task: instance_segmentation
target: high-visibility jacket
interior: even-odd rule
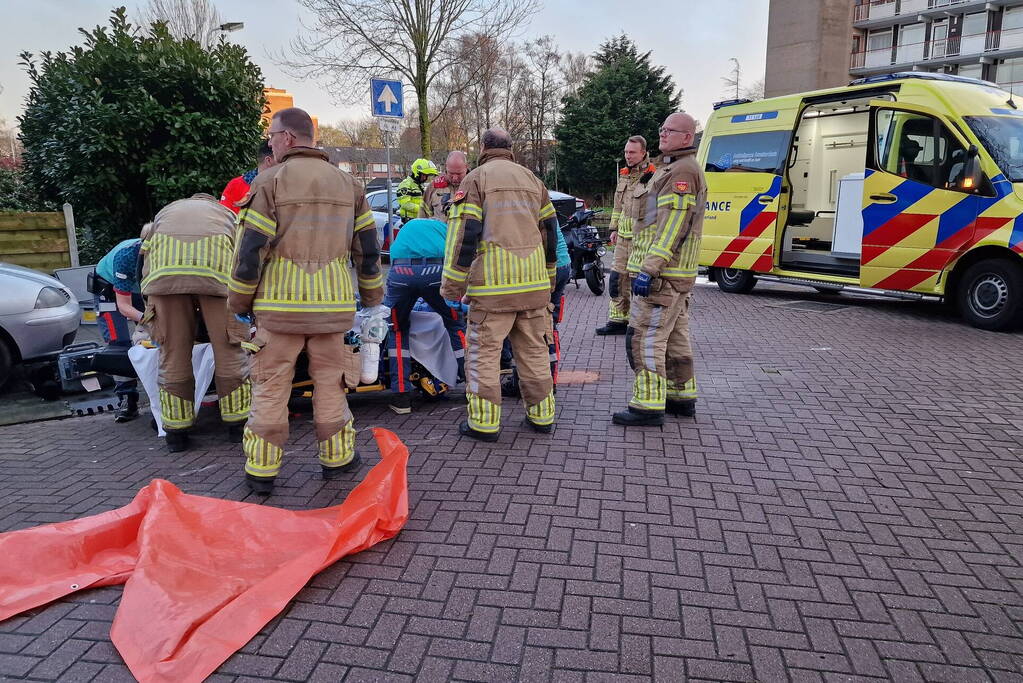
[[[441,176],[427,185],[418,213],[418,218],[431,218],[442,221],[447,222],[448,218],[448,211],[452,199],[461,186],[454,184],[445,176]]]
[[[628,272],[633,273],[645,272],[651,276],[687,282],[691,288],[697,274],[699,248],[707,193],[705,177],[695,157],[696,148],[663,151],[660,165],[649,182],[642,209],[636,205],[635,212],[642,211],[642,219],[635,224],[633,242],[628,264]]]
[[[257,324],[273,332],[296,334],[319,334],[349,331],[354,321],[355,293],[348,262],[353,261],[363,306],[379,305],[383,294],[376,226],[361,184],[349,174],[329,164],[324,151],[306,147],[291,148],[277,165],[258,174],[238,216],[239,232],[230,283],[229,308],[236,313],[255,313]]]
[[[423,190],[421,185],[411,176],[406,176],[399,184],[396,190],[396,194],[399,206],[399,213],[402,219],[406,221],[418,217],[423,197]]]
[[[509,149],[486,149],[480,157],[480,165],[466,176],[454,197],[450,208],[441,293],[447,300],[457,300],[467,293],[475,310],[498,312],[532,310],[549,305],[557,259],[558,222],[546,188],[532,172],[515,162]]]
[[[199,193],[189,198],[172,202],[159,211],[154,219],[151,232],[141,245],[143,260],[141,290],[144,295],[196,294],[227,297],[234,242],[234,214],[222,205],[211,195]]]
[[[647,183],[652,177],[656,169],[649,161],[649,155],[644,155],[643,159],[635,165],[623,167],[619,173],[619,179],[615,190],[614,201],[610,225],[610,230],[617,231],[619,238],[630,240],[633,236],[633,227],[634,219],[633,204],[636,199],[642,200]]]

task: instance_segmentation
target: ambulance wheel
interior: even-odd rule
[[[753,289],[756,283],[756,278],[752,272],[744,270],[728,268],[718,268],[716,271],[716,280],[719,287],[722,291],[733,293],[748,293]]]
[[[967,269],[959,281],[956,294],[961,315],[971,326],[994,331],[1009,331],[1023,323],[1023,269],[1017,264],[1005,259],[988,259],[974,264]]]

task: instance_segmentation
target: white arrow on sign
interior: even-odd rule
[[[383,104],[385,109],[385,112],[390,113],[393,105],[397,104],[398,100],[389,85],[385,85],[380,94],[377,101]]]

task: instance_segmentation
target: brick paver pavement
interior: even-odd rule
[[[410,445],[410,520],[399,537],[325,570],[265,629],[210,680],[421,681],[843,680],[1023,681],[1023,370],[1023,336],[970,330],[936,305],[817,295],[810,291],[761,286],[751,296],[727,295],[706,284],[698,287],[694,323],[701,397],[697,419],[669,419],[665,427],[626,430],[610,424],[609,413],[626,402],[630,376],[622,361],[622,338],[596,338],[591,330],[603,321],[606,301],[571,289],[563,344],[571,383],[560,386],[557,433],[543,437],[521,429],[522,407],[509,409],[500,442],[486,445],[459,438],[455,426],[465,408],[454,402],[423,405],[412,416],[394,417],[379,396],[355,400],[357,426],[389,426]],[[125,504],[152,477],[165,477],[192,493],[251,500],[241,480],[241,459],[207,416],[193,452],[169,456],[142,420],[120,427],[106,416],[0,428],[0,529],[9,530],[87,515]],[[131,679],[107,637],[121,588],[88,591],[0,624],[0,673],[11,679],[120,681]],[[320,482],[308,415],[297,419],[279,490],[266,503],[298,509],[337,503],[354,481]],[[783,307],[803,299],[848,304],[840,310],[812,313]]]

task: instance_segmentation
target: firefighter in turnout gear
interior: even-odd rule
[[[179,452],[188,448],[188,431],[194,423],[195,384],[192,361],[192,350],[197,331],[197,313],[202,319],[214,352],[215,367],[214,376],[222,420],[228,425],[229,440],[240,443],[244,421],[248,418],[251,394],[245,354],[240,343],[248,328],[229,314],[227,307],[228,284],[235,238],[233,213],[208,194],[195,194],[190,198],[172,202],[157,214],[141,248],[143,260],[141,291],[148,298],[143,323],[149,326],[152,338],[160,347],[159,378],[160,411],[169,450]]]
[[[360,182],[328,163],[326,153],[313,147],[313,123],[307,112],[292,107],[275,113],[268,130],[277,165],[257,175],[238,216],[238,236],[230,282],[229,309],[242,317],[254,315],[256,332],[244,345],[251,354],[252,414],[244,432],[245,472],[251,490],[268,495],[280,470],[289,430],[288,405],[296,358],[305,349],[309,360],[309,373],[315,385],[313,398],[314,424],[323,479],[332,479],[358,466],[360,461],[354,446],[355,432],[342,381],[351,386],[358,384],[360,360],[343,340],[353,324],[356,303],[348,259],[354,263],[363,307],[379,306],[383,293],[376,228]]]
[[[633,245],[628,264],[633,296],[626,342],[630,364],[636,373],[633,394],[627,410],[613,414],[613,423],[629,426],[663,424],[665,412],[687,416],[695,415],[696,385],[689,329],[690,294],[696,277],[700,242],[707,191],[703,172],[696,160],[694,146],[695,120],[684,112],[669,115],[660,129],[660,164],[649,183],[643,220],[634,225]]]
[[[633,238],[633,225],[637,219],[642,220],[648,183],[656,170],[649,160],[645,137],[637,135],[628,138],[624,150],[626,166],[621,169],[616,189],[610,226],[611,240],[615,245],[613,265],[609,276],[608,289],[610,298],[609,305],[608,322],[602,327],[596,329],[597,335],[625,335],[628,327],[631,286],[627,266]]]
[[[418,217],[423,199],[423,184],[432,177],[439,174],[437,167],[432,161],[420,158],[414,161],[411,166],[409,175],[399,183],[396,192],[399,205],[399,213],[402,220],[407,221]]]
[[[553,337],[550,299],[556,272],[558,222],[546,188],[530,171],[514,162],[509,134],[495,127],[483,133],[478,167],[468,174],[453,199],[449,217],[441,294],[453,308],[467,295],[469,306],[465,368],[469,418],[459,426],[461,434],[485,441],[497,441],[501,415],[500,358],[503,340],[510,337],[520,377],[521,392],[526,408],[526,424],[537,432],[548,433],[553,430],[555,405],[548,349]]]
[[[468,172],[468,163],[466,154],[462,151],[453,151],[448,154],[445,164],[445,173],[428,185],[425,191],[418,214],[418,218],[432,218],[446,223],[448,218],[448,211],[452,198],[458,191],[461,183]]]

